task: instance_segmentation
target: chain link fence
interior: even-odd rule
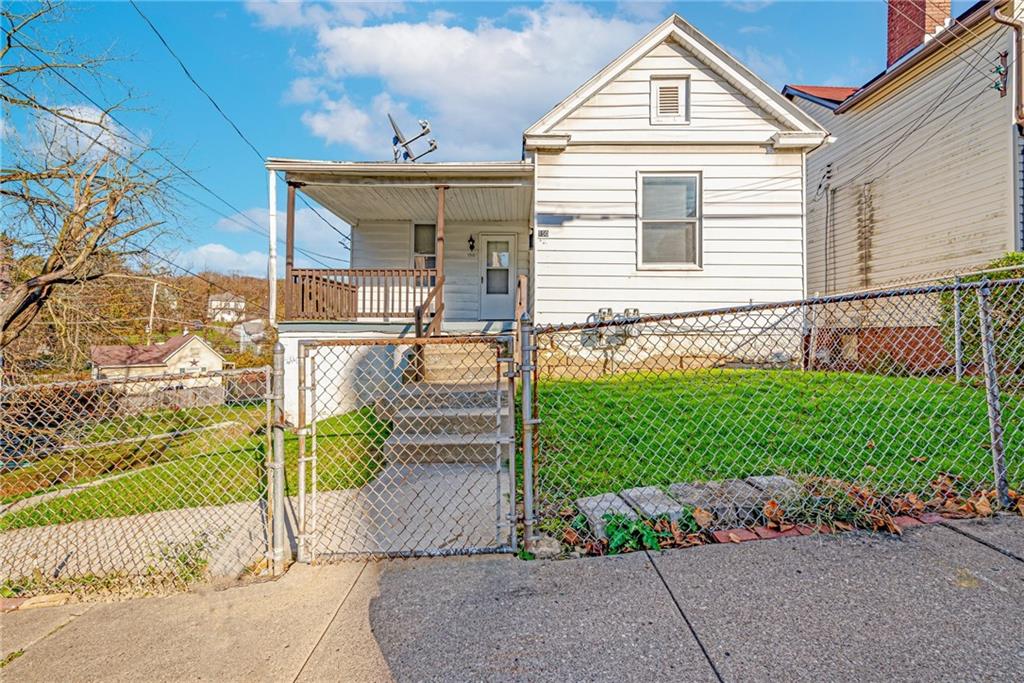
[[[280,571],[294,550],[306,562],[338,557],[435,555],[516,550],[518,522],[529,539],[542,532],[584,552],[621,551],[647,533],[644,546],[685,545],[740,527],[822,530],[835,527],[897,530],[894,520],[904,514],[983,515],[998,507],[1024,507],[1017,493],[1024,478],[1024,279],[962,281],[920,287],[660,316],[613,317],[583,324],[520,329],[520,336],[340,340],[302,343],[291,392],[298,392],[297,424],[285,425],[284,348],[275,350],[275,367],[264,369],[0,387],[0,593],[158,591],[182,588],[202,579]]]
[[[534,453],[526,513],[527,525],[587,552],[606,552],[633,540],[627,530],[635,519],[649,519],[664,544],[685,544],[700,532],[769,525],[777,529],[896,528],[893,517],[930,511],[951,515],[985,514],[997,505],[1014,506],[1024,473],[1024,279],[955,283],[655,317],[616,317],[588,324],[539,327],[523,344],[533,348],[532,384],[523,414],[540,418],[526,433],[526,448]]]
[[[30,595],[37,592],[150,591],[179,588],[208,577],[237,577],[255,569],[267,554],[267,485],[269,369],[255,369],[0,387],[0,592],[6,595]]]
[[[402,342],[391,339],[330,341],[303,344],[300,351],[299,388],[299,559],[305,560],[368,556],[412,556],[474,553],[510,549],[514,518],[514,425],[515,401],[510,340],[492,337],[435,337]]]

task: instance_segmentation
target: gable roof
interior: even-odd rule
[[[164,342],[148,345],[106,345],[92,346],[90,350],[90,359],[93,365],[99,367],[115,367],[163,364],[175,353],[192,340],[196,340],[215,353],[218,353],[199,337],[187,333],[170,338]]]
[[[735,86],[794,132],[827,135],[826,131],[811,117],[783,97],[746,67],[677,14],[673,14],[577,89],[527,129],[525,136],[549,136],[552,129],[596,93],[664,41],[672,39]]]
[[[833,110],[846,99],[856,92],[860,88],[844,86],[823,86],[786,84],[781,94],[789,98],[796,96],[816,103]]]

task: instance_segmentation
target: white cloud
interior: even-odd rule
[[[441,9],[430,11],[427,19],[429,23],[438,24],[446,24],[457,18],[456,13]]]
[[[741,50],[729,50],[733,55],[758,76],[776,89],[780,89],[788,82],[797,82],[802,72],[798,69],[794,71],[788,65],[782,56],[764,52],[754,47],[747,47]]]
[[[88,159],[98,159],[110,153],[117,155],[128,155],[134,146],[128,132],[113,122],[99,109],[90,105],[69,105],[55,108],[63,117],[41,116],[35,123],[36,142],[41,150],[62,159],[66,159],[82,156]]]
[[[339,23],[361,25],[371,17],[388,17],[405,10],[401,2],[341,2],[333,3],[311,2],[300,0],[279,0],[261,1],[247,0],[246,5],[247,9],[257,16],[262,26],[269,28],[285,28],[290,29],[319,26],[330,23]]]
[[[520,132],[652,27],[649,22],[601,16],[586,6],[559,3],[509,12],[517,27],[511,29],[486,21],[470,29],[438,23],[395,22],[369,26],[347,26],[325,21],[317,29],[317,55],[323,75],[334,81],[351,77],[379,78],[389,96],[404,101],[417,101],[416,116],[430,119],[441,148],[435,158],[518,157]],[[368,106],[345,97],[324,100],[323,106],[305,113],[303,120],[313,133],[330,142],[349,143],[365,153],[379,149],[376,140],[355,143],[356,138],[376,129],[384,130],[384,151],[373,158],[388,159],[387,132],[378,101]]]
[[[771,31],[771,27],[764,25],[750,25],[746,26],[743,26],[738,29],[738,33],[746,35],[753,34],[763,34]]]
[[[307,77],[301,77],[293,80],[284,96],[286,102],[301,104],[309,104],[319,99],[322,87],[318,79]]]
[[[254,276],[266,276],[268,257],[265,251],[254,251],[240,252],[218,243],[207,243],[180,254],[177,261],[193,272],[208,271],[227,273],[237,273]]]
[[[318,111],[305,111],[300,118],[313,134],[330,143],[348,144],[363,152],[373,147],[370,131],[372,127],[370,116],[345,96],[339,99],[324,101]]]
[[[726,0],[725,5],[740,12],[749,13],[757,12],[773,4],[775,0]]]

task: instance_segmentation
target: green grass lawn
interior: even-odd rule
[[[37,526],[108,517],[116,517],[182,508],[222,504],[259,499],[266,492],[266,436],[264,430],[265,408],[257,408],[238,421],[248,429],[241,434],[238,427],[203,432],[201,440],[192,435],[163,449],[163,459],[118,478],[0,517],[0,530]],[[322,420],[317,431],[319,454],[317,477],[319,487],[326,490],[361,486],[381,467],[379,448],[389,433],[388,423],[381,422],[367,409]],[[298,443],[294,434],[288,434],[285,443],[287,494],[297,493]],[[78,458],[108,461],[114,456],[105,448],[77,453]],[[0,480],[6,487],[8,477],[24,478],[29,467],[3,474]],[[96,479],[95,475],[67,482],[49,489],[54,490]],[[37,469],[56,466],[47,459],[31,466]],[[52,458],[73,459],[77,454],[63,454]],[[105,476],[111,477],[126,469],[122,466]]]
[[[881,492],[925,491],[937,472],[960,474],[966,481],[992,487],[987,410],[984,391],[940,379],[876,376],[863,374],[744,370],[702,370],[613,376],[592,380],[544,380],[538,388],[540,427],[539,493],[548,505],[559,506],[577,497],[641,486],[766,474],[819,475],[872,484]],[[1020,482],[1024,468],[1024,435],[1020,427],[1008,426],[1006,435],[1008,459],[1011,482]],[[1004,396],[1004,414],[1022,415],[1020,397]]]

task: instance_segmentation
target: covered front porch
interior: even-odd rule
[[[270,159],[267,164],[271,179],[271,217],[276,216],[276,176],[283,172],[286,187],[285,281],[282,293],[283,323],[304,328],[344,327],[355,332],[371,327],[401,336],[431,336],[456,328],[503,328],[527,308],[531,256],[530,229],[533,206],[533,165],[528,162],[464,163],[355,163]],[[351,226],[349,269],[296,266],[295,200],[300,192]],[[271,241],[271,261],[276,261],[275,244]]]

